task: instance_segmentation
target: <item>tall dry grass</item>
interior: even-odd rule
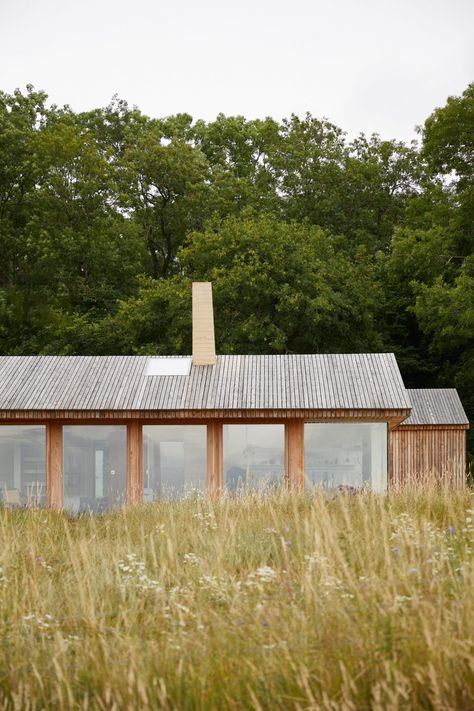
[[[0,603],[1,625],[0,666],[0,709],[9,709],[313,709],[474,709],[474,501],[469,491],[444,493],[433,491],[380,496],[250,497],[213,503],[207,500],[155,504],[125,509],[103,517],[72,519],[57,513],[30,510],[0,511],[1,561]]]

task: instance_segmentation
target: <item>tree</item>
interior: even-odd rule
[[[457,234],[458,250],[466,256],[474,251],[474,83],[471,83],[460,97],[449,97],[445,106],[437,109],[426,119],[422,132],[423,140],[423,156],[427,162],[432,176],[441,178],[447,187],[456,197],[457,208],[453,220],[453,227]]]
[[[471,182],[474,172],[474,83],[471,83],[460,97],[449,97],[445,106],[434,110],[432,114],[426,119],[422,132],[423,140],[423,153],[433,174],[453,177],[455,181],[462,189],[466,184]]]
[[[464,263],[460,273],[455,279],[453,284],[446,283],[442,277],[437,277],[431,285],[420,283],[414,285],[416,295],[415,312],[423,331],[431,336],[430,350],[438,359],[440,363],[438,383],[445,386],[455,385],[459,390],[464,405],[471,419],[474,412],[474,257],[470,256]],[[473,435],[471,431],[471,448],[474,443]]]
[[[248,211],[239,218],[212,221],[204,231],[192,234],[178,255],[182,274],[166,280],[144,282],[138,297],[123,302],[115,315],[103,321],[95,338],[106,352],[156,352],[164,354],[190,352],[190,281],[209,280],[213,282],[217,344],[221,353],[347,352],[379,349],[381,344],[375,329],[375,315],[377,311],[378,291],[374,286],[371,266],[362,255],[355,260],[345,257],[338,240],[316,226],[281,223],[272,216],[258,216]]]
[[[45,107],[46,95],[42,92],[36,92],[30,84],[25,95],[17,89],[12,96],[0,91],[0,287],[7,288],[11,285],[22,259],[23,243],[23,229],[29,218],[29,199],[35,185],[40,168],[36,155],[38,135],[47,118],[48,112]]]
[[[194,127],[193,134],[197,143],[209,161],[211,186],[210,203],[212,213],[222,217],[237,215],[243,210],[249,207],[259,210],[279,212],[280,206],[280,199],[276,189],[277,183],[271,157],[278,149],[281,142],[278,123],[270,118],[249,121],[241,116],[229,117],[219,114],[216,120],[208,123],[199,120]]]
[[[152,277],[156,279],[170,275],[175,269],[177,251],[183,243],[187,233],[202,226],[206,215],[207,191],[207,161],[200,149],[191,145],[181,138],[166,138],[159,123],[149,122],[137,137],[133,133],[133,140],[127,144],[122,158],[117,162],[116,173],[121,207],[130,212],[130,216],[139,225],[149,257]]]

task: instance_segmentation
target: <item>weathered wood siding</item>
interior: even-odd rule
[[[389,432],[389,479],[391,488],[395,488],[414,485],[421,483],[434,482],[458,488],[465,486],[466,472],[466,426],[445,427],[441,426],[402,426]]]

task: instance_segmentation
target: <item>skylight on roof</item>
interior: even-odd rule
[[[185,356],[180,357],[168,356],[170,357],[165,356],[161,357],[150,357],[148,360],[145,375],[150,376],[188,376],[190,373],[192,358]]]

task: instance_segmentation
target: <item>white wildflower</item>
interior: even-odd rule
[[[251,586],[260,583],[265,583],[265,584],[274,582],[277,577],[276,571],[272,568],[268,566],[262,566],[252,573],[249,574],[247,581],[247,585]]]
[[[191,552],[189,553],[185,553],[183,557],[184,562],[191,565],[199,565],[201,562],[201,558],[195,554]]]
[[[122,576],[121,587],[125,589],[133,588],[141,590],[153,590],[158,592],[162,589],[159,581],[149,577],[145,571],[146,566],[144,562],[137,560],[137,555],[132,553],[126,555],[124,561],[119,561],[118,568]]]
[[[204,528],[213,529],[217,529],[217,523],[216,525],[214,514],[210,512],[206,513],[198,512],[193,515],[194,518],[197,519]]]

